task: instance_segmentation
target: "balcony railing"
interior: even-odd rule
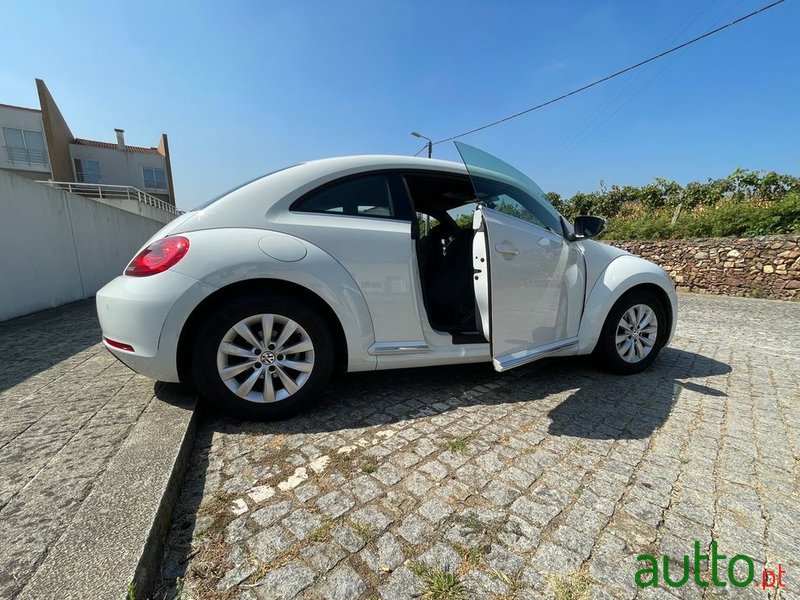
[[[46,151],[42,150],[37,150],[15,147],[4,146],[5,152],[8,162],[14,165],[22,165],[48,167],[48,157]]]
[[[159,209],[171,214],[179,215],[183,213],[170,204],[152,195],[131,186],[110,185],[106,184],[41,181],[43,184],[72,193],[88,197],[109,200],[134,200]]]

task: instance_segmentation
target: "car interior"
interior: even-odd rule
[[[408,174],[405,178],[415,209],[418,214],[416,242],[416,250],[425,305],[431,326],[436,330],[451,333],[454,343],[480,343],[486,341],[481,331],[473,284],[472,242],[473,238],[472,214],[476,201],[475,192],[468,177],[433,174]]]

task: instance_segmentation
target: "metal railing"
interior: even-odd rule
[[[38,181],[43,184],[72,193],[92,198],[111,200],[134,200],[159,209],[171,214],[179,215],[183,213],[170,204],[152,195],[133,187],[129,186],[89,183],[58,182],[52,181]]]
[[[6,153],[8,162],[15,165],[22,164],[30,166],[37,166],[48,167],[48,159],[46,151],[42,150],[37,150],[15,147],[5,146]]]

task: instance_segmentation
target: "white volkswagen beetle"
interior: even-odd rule
[[[335,371],[351,372],[491,361],[499,372],[545,357],[595,353],[611,370],[628,375],[645,369],[671,337],[676,323],[677,299],[671,278],[658,266],[613,247],[587,239],[603,231],[603,219],[579,216],[572,226],[557,212],[537,185],[513,167],[471,146],[456,144],[465,164],[397,156],[356,156],[313,161],[268,174],[179,217],[151,238],[119,277],[97,292],[97,308],[106,348],[131,368],[160,381],[192,381],[203,398],[222,409],[245,418],[281,418],[295,413],[321,390]]]

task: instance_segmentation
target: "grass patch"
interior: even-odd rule
[[[308,535],[306,539],[311,542],[323,541],[328,538],[333,527],[333,521],[328,520],[318,527]]]
[[[474,438],[474,434],[468,434],[466,435],[452,438],[443,442],[442,447],[455,453],[460,452],[464,452]]]
[[[366,474],[370,474],[375,472],[378,467],[376,462],[372,459],[368,459],[363,463],[361,467],[361,471]]]
[[[458,545],[454,547],[461,557],[465,565],[470,567],[477,566],[481,563],[484,553],[482,549],[477,547],[469,547]]]
[[[224,539],[224,533],[217,533],[198,549],[190,565],[190,572],[194,577],[203,581],[198,592],[211,591],[217,583],[233,565],[228,564],[226,559],[228,552],[228,546]]]
[[[494,577],[508,587],[508,592],[501,596],[495,597],[495,600],[513,600],[517,598],[517,594],[519,587],[519,576],[512,576],[503,571],[494,568],[489,571]]]
[[[249,576],[238,585],[244,589],[252,587],[266,575],[269,571],[268,565],[253,557],[249,557],[249,562],[255,566],[256,570]]]
[[[426,588],[421,597],[425,600],[466,600],[468,596],[467,592],[461,583],[458,577],[455,573],[447,572],[437,568],[430,567],[420,562],[416,562],[409,565],[412,572],[422,580]]]
[[[376,536],[376,532],[368,525],[361,522],[352,522],[351,524],[353,529],[363,538],[368,542],[372,540]]]
[[[556,600],[590,600],[591,596],[591,586],[587,575],[583,572],[578,572],[569,576],[557,575],[548,575],[547,578],[548,585],[555,595]]]
[[[333,455],[332,462],[334,467],[343,470],[349,470],[353,463],[353,452],[340,452]]]
[[[492,542],[498,541],[498,537],[505,530],[505,519],[500,518],[485,522],[481,520],[475,512],[470,512],[466,514],[455,516],[453,520],[462,527],[462,531],[467,534],[482,536],[486,535]]]

